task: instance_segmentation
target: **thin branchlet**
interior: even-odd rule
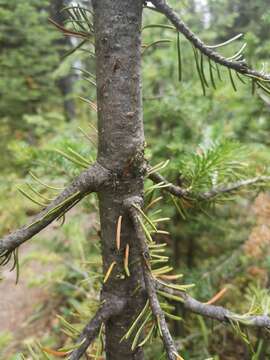
[[[13,251],[23,243],[31,238],[51,223],[69,210],[89,193],[98,191],[101,185],[104,185],[111,175],[107,170],[97,163],[95,164],[75,178],[71,184],[67,187],[46,207],[39,213],[34,218],[30,224],[24,226],[1,239],[0,240],[0,262],[5,261]]]
[[[262,328],[270,329],[270,317],[266,315],[240,315],[233,312],[221,306],[210,305],[199,301],[190,296],[188,293],[174,289],[166,285],[154,280],[156,289],[163,291],[171,295],[174,295],[182,298],[183,307],[192,312],[203,316],[209,318],[216,320],[220,322],[228,323],[231,321],[236,321],[246,326]]]
[[[78,348],[73,351],[69,357],[69,360],[78,360],[84,355],[88,348],[98,335],[101,326],[107,322],[112,316],[115,316],[122,312],[126,304],[126,299],[120,298],[114,295],[110,295],[104,299],[103,298],[102,304],[96,313],[88,324],[86,325],[77,341],[78,344],[82,344]]]
[[[137,198],[131,198],[126,200],[125,205],[130,217],[133,224],[136,235],[138,239],[138,244],[141,255],[141,263],[143,270],[144,279],[146,291],[149,299],[151,309],[156,319],[159,328],[161,333],[162,339],[167,355],[168,360],[177,360],[177,350],[167,324],[164,313],[160,305],[154,283],[153,276],[152,278],[150,263],[149,264],[150,255],[141,224],[139,220],[139,213],[137,209],[138,206],[141,206],[142,200],[136,197]]]
[[[163,188],[165,191],[169,192],[173,195],[177,197],[184,197],[189,195],[189,191],[188,190],[181,187],[177,186],[170,182],[160,174],[156,172],[154,172],[148,175],[148,176],[154,183],[158,184],[162,183],[167,186]],[[148,171],[152,170],[151,169],[149,166]]]
[[[207,191],[198,193],[194,193],[190,190],[176,185],[170,182],[160,174],[155,172],[147,176],[155,183],[158,184],[162,183],[168,186],[162,188],[163,191],[168,192],[176,197],[181,198],[185,198],[197,200],[201,201],[206,200],[204,201],[210,200],[214,198],[218,198],[220,196],[240,191],[244,188],[251,186],[258,185],[262,185],[266,183],[270,182],[270,176],[263,176],[263,175],[247,179],[241,180],[227,184],[221,184],[212,188]]]
[[[174,25],[176,29],[186,37],[194,47],[211,60],[218,64],[254,79],[264,81],[270,81],[270,75],[253,69],[249,67],[245,60],[241,60],[237,61],[233,59],[229,59],[221,55],[212,49],[214,48],[206,45],[195,33],[193,33],[180,17],[167,3],[165,0],[152,0],[152,2],[155,6],[157,10],[166,16],[170,22]]]

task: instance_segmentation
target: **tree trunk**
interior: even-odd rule
[[[114,184],[102,190],[99,194],[103,266],[104,274],[115,260],[116,264],[108,280],[104,286],[105,293],[118,295],[127,299],[128,305],[121,315],[111,319],[106,328],[106,360],[126,360],[133,359],[140,360],[144,359],[143,352],[140,348],[132,352],[130,342],[120,340],[126,332],[145,304],[146,300],[144,289],[140,264],[140,257],[136,244],[133,227],[124,212],[123,201],[132,196],[143,196],[143,166],[144,138],[142,112],[141,77],[141,27],[142,5],[141,1],[127,0],[93,0],[96,52],[96,65],[99,145],[98,146],[98,162],[113,173],[115,179]],[[116,225],[119,215],[123,215],[120,252],[116,247]],[[130,277],[125,274],[123,263],[125,248],[128,243],[130,247],[129,263]]]

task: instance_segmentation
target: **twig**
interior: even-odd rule
[[[67,211],[88,194],[92,192],[98,191],[101,185],[104,184],[109,177],[109,172],[97,163],[96,163],[87,170],[83,172],[67,187],[45,208],[38,214],[34,218],[30,224],[26,225],[1,239],[0,240],[0,258],[5,257],[23,243],[31,238],[38,233],[56,219]]]
[[[78,344],[82,343],[80,347],[73,351],[68,360],[79,360],[85,353],[87,349],[96,337],[102,324],[107,322],[112,316],[115,316],[122,312],[127,302],[124,299],[111,295],[103,304],[96,313],[90,322],[86,326],[83,330],[77,342]]]
[[[249,179],[243,180],[237,181],[237,182],[222,186],[223,185],[219,186],[213,188],[207,192],[202,193],[198,194],[199,199],[207,200],[212,198],[221,194],[229,193],[240,189],[240,188],[255,184],[259,182],[269,182],[270,180],[270,176],[259,176]]]
[[[228,68],[228,69],[232,69],[242,74],[244,74],[259,80],[263,80],[270,81],[270,75],[249,68],[245,61],[237,61],[228,59],[218,53],[214,51],[200,40],[189,28],[181,19],[179,15],[167,4],[165,0],[152,0],[151,2],[155,5],[156,9],[165,15],[171,22],[175,26],[177,30],[183,34],[193,45],[196,48],[203,54],[215,62]]]
[[[66,36],[70,36],[79,37],[84,39],[90,36],[89,35],[89,34],[85,32],[81,32],[73,31],[69,29],[67,29],[56,22],[53,19],[49,18],[48,21],[52,24],[58,29],[63,32]]]
[[[128,211],[130,217],[132,221],[136,235],[138,239],[138,243],[141,254],[142,264],[146,291],[149,299],[152,311],[156,318],[156,320],[161,331],[162,339],[167,354],[168,360],[176,360],[177,356],[177,351],[173,340],[167,325],[164,314],[161,308],[157,295],[154,282],[152,275],[149,261],[150,257],[148,248],[146,243],[144,234],[142,230],[137,209],[133,205],[141,206],[141,199],[136,197],[126,200],[125,205]]]
[[[158,184],[162,182],[168,186],[161,188],[165,191],[168,192],[177,197],[182,198],[191,198],[189,199],[195,198],[199,200],[209,200],[219,195],[224,194],[230,193],[241,189],[241,188],[256,184],[262,182],[270,182],[270,176],[258,176],[253,178],[242,180],[237,181],[237,182],[226,185],[221,185],[214,187],[208,191],[199,193],[198,194],[194,194],[189,190],[175,185],[169,182],[168,180],[158,173],[152,173],[147,176],[154,182]]]
[[[148,175],[149,178],[155,183],[164,183],[164,185],[168,185],[163,189],[168,192],[169,192],[173,195],[181,198],[189,195],[189,191],[173,184],[167,180],[161,175],[160,174],[155,172]]]
[[[270,329],[270,317],[266,315],[240,315],[233,312],[223,307],[211,305],[198,301],[185,292],[180,291],[167,286],[156,281],[155,283],[156,289],[158,289],[168,293],[168,294],[177,296],[183,299],[183,306],[187,309],[194,313],[222,322],[229,323],[230,320],[239,322],[247,326]]]

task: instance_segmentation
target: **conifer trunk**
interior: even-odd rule
[[[140,348],[132,352],[130,342],[120,340],[144,305],[146,300],[142,284],[143,284],[139,253],[137,248],[133,228],[124,210],[123,201],[132,196],[143,196],[143,162],[144,139],[142,111],[141,76],[141,30],[142,2],[138,0],[93,0],[96,50],[96,67],[99,140],[98,151],[98,161],[102,166],[111,171],[114,177],[113,183],[100,191],[99,196],[103,266],[104,275],[113,262],[117,263],[104,287],[105,294],[114,294],[127,299],[127,306],[121,315],[111,319],[106,328],[106,360],[127,360],[131,359],[144,360],[143,352]],[[123,215],[120,252],[116,248],[116,225],[119,215]],[[125,248],[128,243],[130,248],[129,265],[130,277],[125,273],[123,263]]]

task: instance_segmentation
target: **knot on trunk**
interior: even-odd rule
[[[128,210],[132,209],[133,205],[136,205],[140,207],[141,209],[143,206],[143,202],[144,204],[143,198],[139,196],[132,196],[127,198],[123,201],[124,208],[125,206],[126,210]]]

